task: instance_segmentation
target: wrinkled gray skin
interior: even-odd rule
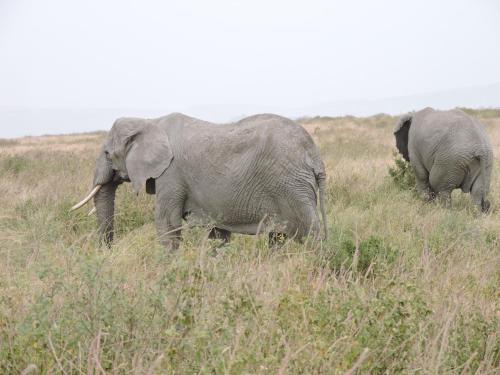
[[[451,206],[451,191],[460,187],[464,193],[470,193],[474,204],[483,212],[488,212],[491,203],[486,199],[489,190],[493,160],[492,145],[484,127],[479,121],[460,110],[436,111],[429,107],[418,112],[401,117],[394,129],[397,148],[404,158],[411,164],[416,176],[416,187],[418,192],[428,199],[438,198],[447,206]]]
[[[300,240],[309,235],[319,238],[320,222],[316,209],[317,203],[316,191],[318,187],[326,237],[326,225],[324,207],[325,170],[317,148],[308,133],[293,121],[276,115],[266,114],[249,117],[232,124],[213,124],[180,114],[172,114],[157,119],[123,118],[117,120],[109,133],[96,163],[94,186],[98,184],[104,185],[94,198],[100,231],[103,239],[109,246],[113,238],[114,197],[117,186],[123,182],[131,182],[134,190],[138,193],[144,186],[149,194],[156,194],[156,225],[160,242],[169,248],[177,248],[183,218],[196,223],[215,223],[216,227],[210,232],[210,237],[229,241],[232,232],[250,234],[271,230],[270,241],[276,238],[275,233],[282,233]]]

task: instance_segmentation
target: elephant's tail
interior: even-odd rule
[[[326,174],[323,168],[321,171],[315,174],[319,192],[319,197],[320,209],[322,217],[324,234],[324,239],[326,240],[328,235],[327,228],[326,206],[325,205],[326,182]]]
[[[485,205],[486,197],[488,193],[488,188],[489,184],[487,180],[486,163],[486,156],[484,155],[477,155],[479,156],[475,156],[479,159],[480,167],[480,174],[479,178],[481,178],[481,205],[483,206]]]

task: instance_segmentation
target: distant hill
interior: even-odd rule
[[[275,105],[237,104],[213,104],[171,109],[167,108],[144,109],[124,108],[110,108],[82,109],[60,108],[41,109],[29,108],[12,108],[0,107],[0,138],[10,138],[28,135],[60,134],[95,131],[109,129],[116,118],[124,116],[157,117],[173,111],[183,112],[189,115],[216,122],[231,122],[252,114],[266,112],[271,112],[294,118],[321,116],[343,116],[347,115],[362,116],[368,116],[380,113],[395,115],[429,106],[439,109],[446,109],[458,107],[477,108],[500,108],[500,83],[490,85],[456,89],[388,98],[345,100],[334,101],[309,105],[292,107]],[[310,102],[315,102],[313,97]]]
[[[344,115],[367,116],[379,113],[398,114],[430,106],[439,109],[449,109],[457,107],[480,108],[500,108],[500,82],[492,85],[463,88],[411,95],[377,99],[345,100],[319,104],[302,108],[297,115],[315,115],[320,114],[334,116]]]

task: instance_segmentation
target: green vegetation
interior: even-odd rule
[[[339,246],[333,246],[329,249],[331,253],[327,258],[328,264],[331,269],[339,271],[349,269],[356,273],[367,275],[381,270],[379,268],[392,264],[397,257],[397,253],[389,246],[385,246],[382,240],[376,236],[371,236],[366,240],[362,240],[358,243],[353,242],[353,240],[349,239],[341,241]]]
[[[415,190],[415,176],[412,168],[409,162],[408,162],[401,157],[400,154],[395,151],[394,154],[394,166],[389,167],[389,174],[396,186],[402,190]]]
[[[15,156],[7,157],[1,160],[0,169],[0,176],[8,173],[16,175],[28,167],[28,159],[17,155],[13,155]]]
[[[393,117],[380,115],[365,119],[350,117],[303,120],[304,127],[314,134],[327,166],[329,237],[323,244],[286,242],[280,250],[269,250],[265,236],[235,236],[232,244],[218,249],[202,227],[187,229],[180,250],[170,255],[158,244],[154,227],[153,198],[142,192],[137,198],[128,185],[121,186],[117,195],[116,242],[111,250],[97,245],[95,219],[84,211],[70,214],[67,210],[88,191],[102,135],[50,138],[49,147],[42,139],[27,146],[21,140],[0,151],[0,358],[0,374],[16,374],[35,367],[33,373],[147,373],[260,374],[289,373],[367,374],[498,373],[500,365],[500,327],[498,286],[500,282],[500,162],[495,162],[491,192],[492,214],[478,217],[468,196],[455,191],[452,209],[424,203],[412,191],[410,168],[399,158],[394,159]],[[495,145],[495,154],[500,156],[500,117],[485,120]]]

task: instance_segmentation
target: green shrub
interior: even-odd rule
[[[379,237],[371,236],[366,240],[360,241],[358,255],[356,260],[357,264],[354,264],[356,251],[356,246],[352,239],[348,239],[342,241],[338,250],[330,257],[328,262],[330,268],[337,271],[343,268],[356,268],[353,270],[365,274],[372,265],[372,272],[380,270],[383,265],[387,265],[393,263],[397,256],[397,252],[389,246],[385,244]]]
[[[492,232],[487,232],[486,235],[485,240],[487,244],[493,247],[496,247],[500,245],[500,234],[499,236],[497,232],[490,231]]]
[[[500,365],[500,343],[495,338],[498,327],[498,321],[489,321],[482,316],[477,310],[469,315],[461,314],[457,317],[451,329],[449,346],[451,346],[447,354],[447,364],[451,370],[462,369],[467,363],[467,369],[472,373],[476,373],[481,362],[490,357],[496,367]],[[487,342],[493,342],[492,347],[488,348]]]
[[[355,317],[361,322],[367,320],[367,324],[363,324],[357,336],[359,346],[355,357],[356,359],[364,346],[371,349],[372,353],[371,360],[364,366],[365,370],[359,373],[383,374],[392,373],[402,373],[408,370],[407,365],[412,355],[411,349],[417,339],[416,335],[421,329],[421,325],[432,312],[423,297],[420,290],[412,283],[402,284],[389,283],[387,287],[381,288],[369,302],[369,309],[362,309],[357,311]]]
[[[9,173],[17,175],[28,167],[29,163],[27,158],[20,156],[16,155],[12,156],[6,158],[1,161],[0,168],[0,173]]]
[[[393,152],[395,165],[389,168],[389,174],[392,179],[397,187],[402,190],[415,190],[415,176],[412,168],[409,162],[405,161],[397,152]]]
[[[318,367],[342,357],[341,365],[347,369],[352,367],[366,347],[371,353],[360,369],[360,374],[374,374],[403,373],[412,355],[412,347],[418,339],[417,333],[421,330],[421,322],[426,320],[431,312],[419,289],[413,284],[388,282],[379,286],[379,290],[374,295],[364,296],[357,291],[353,285],[350,291],[330,290],[326,293],[322,292],[314,297],[307,293],[292,290],[281,296],[277,309],[277,323],[281,331],[286,332],[291,336],[304,336],[310,339],[311,344],[322,357],[315,360],[315,364],[310,364],[310,357],[305,355],[300,365],[300,358],[296,362],[297,368],[290,373],[342,373],[332,371],[331,367]],[[343,345],[333,350],[329,348],[332,343],[343,337]],[[307,316],[307,325],[297,324]]]

